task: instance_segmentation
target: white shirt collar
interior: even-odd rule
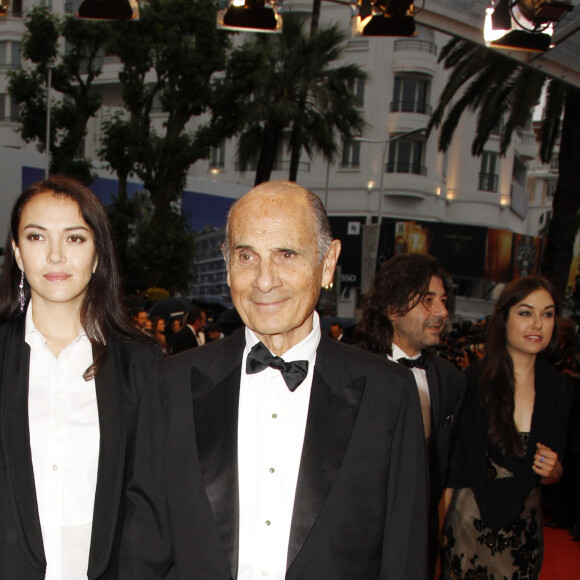
[[[314,362],[317,348],[320,341],[321,335],[319,316],[315,310],[313,317],[313,327],[311,332],[301,341],[283,354],[282,358],[287,362],[298,360],[308,360],[311,365]],[[245,330],[245,338],[246,342],[245,355],[257,343],[260,341],[253,331],[246,327]]]
[[[399,346],[392,342],[392,356],[388,358],[396,361],[401,358],[407,358],[411,360],[415,360],[421,356],[421,351],[414,356],[410,356],[405,353]]]
[[[25,322],[25,342],[31,346],[32,346],[33,341],[37,341],[37,344],[46,344],[47,340],[34,324],[32,313],[32,304],[29,302],[26,313]],[[84,338],[88,340],[86,333],[82,327],[78,336],[70,343],[72,344]]]

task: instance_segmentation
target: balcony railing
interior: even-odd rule
[[[498,188],[498,175],[493,173],[487,173],[479,172],[479,182],[478,189],[482,191],[497,192]]]
[[[426,166],[417,164],[401,163],[390,163],[390,162],[385,165],[385,172],[390,173],[409,173],[426,176],[427,170]]]
[[[276,171],[288,171],[290,168],[290,161],[275,161],[271,170]],[[300,171],[306,172],[310,172],[311,163],[307,162],[299,162],[298,169]],[[257,168],[257,162],[251,162],[246,165],[245,171],[255,171]],[[235,171],[242,171],[241,167],[239,163],[235,163]]]
[[[395,101],[391,102],[390,107],[390,112],[404,112],[424,114],[430,115],[432,111],[432,106],[423,101],[412,101],[403,100],[399,101]]]
[[[421,40],[406,39],[396,40],[394,47],[395,52],[400,51],[414,51],[427,52],[436,55],[437,53],[437,47],[435,43],[429,41]]]

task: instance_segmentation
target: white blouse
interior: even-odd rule
[[[47,566],[46,580],[86,580],[91,537],[94,502],[97,478],[100,436],[95,381],[85,381],[82,375],[93,361],[91,344],[84,331],[56,357],[49,349],[45,338],[35,327],[30,306],[26,316],[25,340],[30,347],[29,397],[28,402],[30,441],[38,507]]]

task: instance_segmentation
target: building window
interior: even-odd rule
[[[424,148],[424,140],[418,139],[401,139],[392,142],[389,146],[387,167],[384,169],[389,173],[411,173],[421,175],[426,175],[426,168],[423,164]]]
[[[6,103],[6,95],[4,94],[0,94],[0,122],[6,120],[6,115],[5,111]]]
[[[10,113],[9,117],[10,121],[15,123],[18,122],[19,108],[18,104],[13,96],[11,96],[10,99]]]
[[[500,136],[503,130],[503,119],[499,118],[496,122],[492,128],[489,135]]]
[[[359,168],[360,164],[360,141],[351,141],[343,140],[342,158],[340,165],[341,168]]]
[[[431,108],[428,104],[429,80],[418,76],[396,76],[394,86],[393,100],[391,104],[391,112],[408,112],[426,114],[431,114]]]
[[[361,107],[361,109],[364,105],[364,101],[365,83],[364,79],[357,79],[349,81],[349,87],[355,97],[356,101],[356,106]]]
[[[22,17],[22,0],[12,0],[12,16],[15,17]]]
[[[210,170],[217,170],[225,168],[225,139],[218,146],[211,149],[210,155],[209,166]]]
[[[497,168],[498,164],[497,157],[498,157],[497,153],[491,152],[484,152],[482,155],[481,167],[479,175],[479,182],[478,189],[484,191],[497,192],[498,188],[498,177]]]
[[[20,67],[21,59],[20,52],[21,46],[21,42],[9,42],[5,41],[0,43],[0,69],[12,69]]]
[[[21,64],[21,42],[11,42],[11,62],[12,68],[19,68]]]

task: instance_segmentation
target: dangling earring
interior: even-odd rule
[[[20,306],[20,311],[23,312],[24,310],[25,302],[24,283],[25,275],[24,277],[24,272],[22,269],[21,274],[21,279],[19,285],[18,299]]]

